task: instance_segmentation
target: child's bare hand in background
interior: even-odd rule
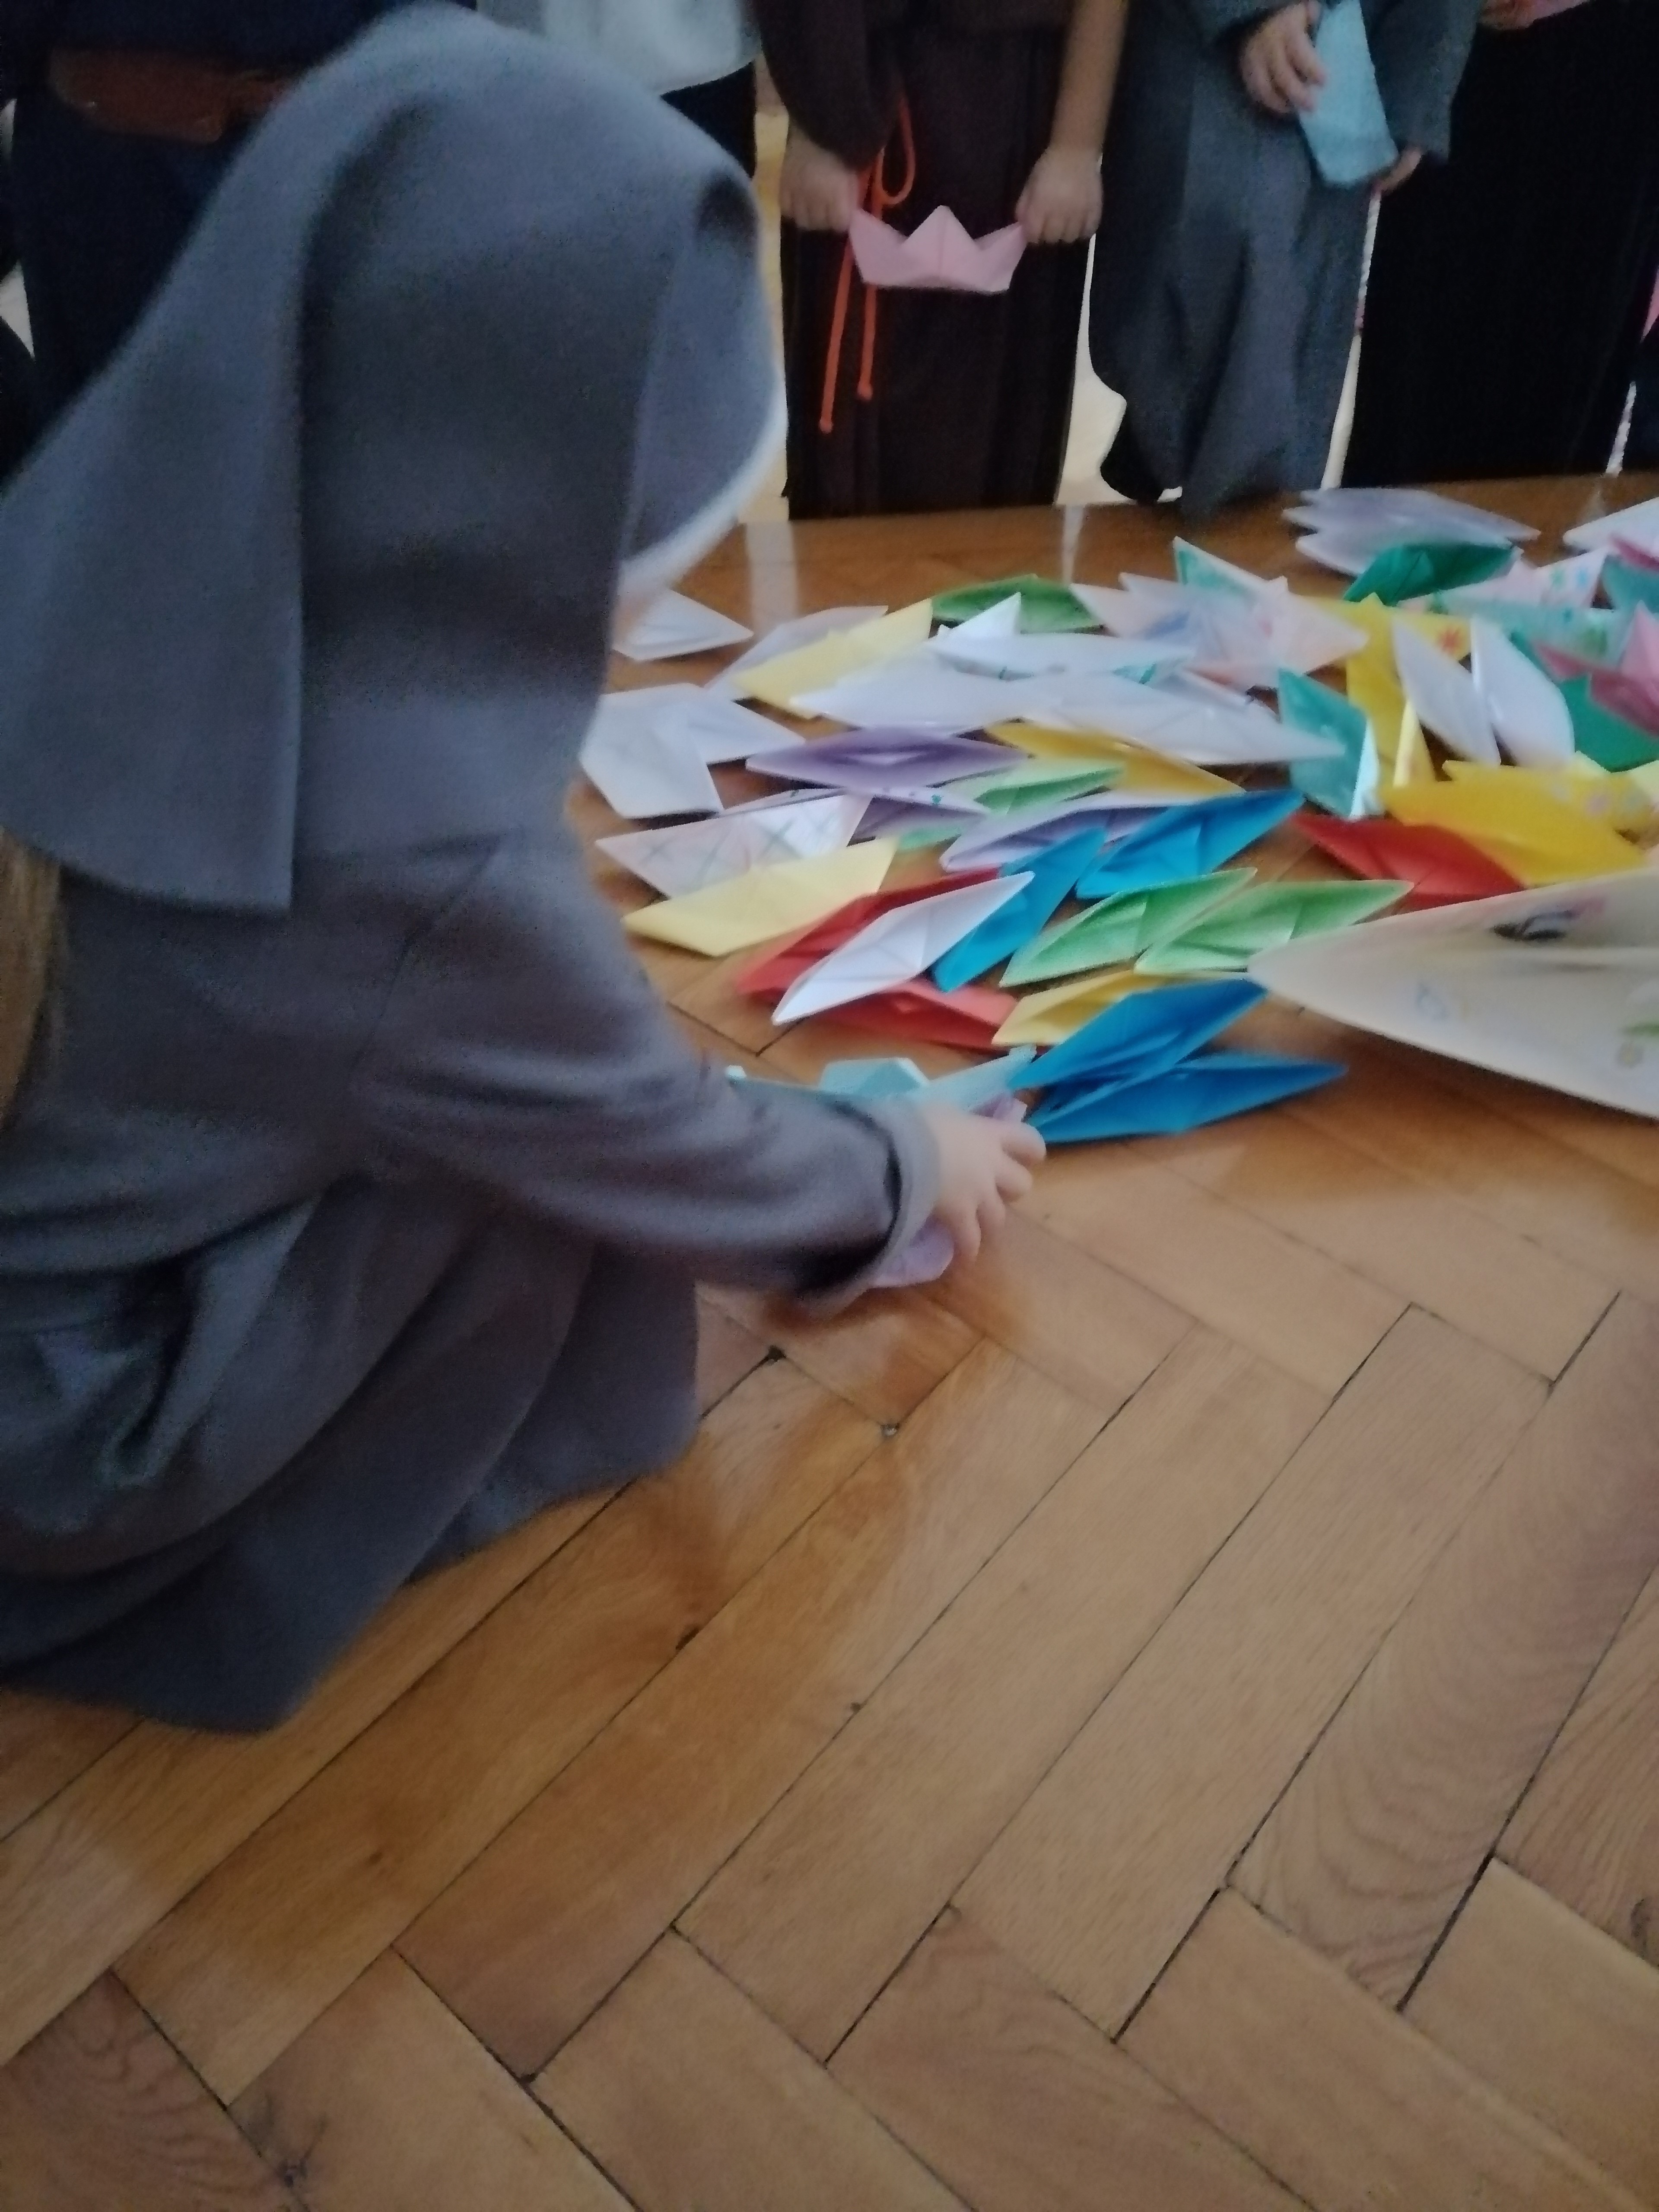
[[[1327,75],[1312,43],[1321,11],[1316,0],[1294,0],[1260,21],[1242,42],[1237,53],[1240,76],[1250,97],[1268,112],[1285,117],[1314,108]]]
[[[1030,245],[1053,245],[1079,242],[1092,236],[1099,226],[1103,206],[1099,155],[1080,149],[1051,145],[1037,161],[1015,210]]]
[[[860,199],[857,173],[808,137],[792,122],[789,127],[779,182],[779,203],[781,216],[803,230],[846,233]]]
[[[939,1148],[940,1183],[933,1215],[950,1233],[959,1261],[975,1258],[984,1238],[1001,1226],[1008,1203],[1024,1197],[1032,1187],[1031,1170],[1042,1160],[1046,1149],[1041,1135],[1021,1122],[999,1122],[937,1105],[921,1109]]]
[[[1382,195],[1389,194],[1408,181],[1419,167],[1423,157],[1421,149],[1409,148],[1403,150],[1395,163],[1377,181],[1376,190]]]

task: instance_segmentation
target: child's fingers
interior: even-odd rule
[[[1046,1156],[1046,1144],[1040,1133],[1025,1122],[1011,1122],[1001,1125],[1005,1152],[1023,1165],[1034,1167],[1041,1163]]]
[[[1283,116],[1288,112],[1274,85],[1267,60],[1260,46],[1253,41],[1244,49],[1241,59],[1241,72],[1248,92],[1258,105],[1272,112]]]
[[[1030,1170],[1017,1161],[1010,1158],[1004,1160],[997,1170],[996,1182],[999,1194],[1005,1201],[1014,1202],[1028,1195],[1034,1186]]]
[[[979,1212],[976,1207],[952,1206],[940,1208],[938,1218],[943,1222],[959,1260],[971,1261],[978,1255],[981,1242]]]

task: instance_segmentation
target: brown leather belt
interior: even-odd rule
[[[295,74],[253,70],[183,55],[58,48],[50,55],[46,80],[56,96],[88,122],[112,132],[204,145],[218,143],[232,131],[260,118],[295,81]]]

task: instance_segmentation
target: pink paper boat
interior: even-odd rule
[[[1659,617],[1644,605],[1636,611],[1620,666],[1620,674],[1659,694]]]
[[[854,260],[866,284],[878,289],[941,289],[988,295],[1006,293],[1025,249],[1025,234],[1018,223],[974,240],[950,209],[937,208],[908,237],[860,210],[852,215],[850,237]]]

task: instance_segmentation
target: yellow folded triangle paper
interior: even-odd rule
[[[750,667],[732,681],[733,696],[752,698],[788,712],[794,698],[829,687],[848,675],[875,665],[927,643],[931,631],[932,601],[923,600],[823,638]]]
[[[1006,1048],[1023,1045],[1050,1046],[1061,1042],[1102,1012],[1127,996],[1168,986],[1166,979],[1118,969],[1101,971],[1023,997],[997,1034],[994,1042]]]
[[[1449,778],[1478,787],[1493,777],[1505,778],[1504,788],[1532,787],[1574,811],[1590,817],[1616,830],[1642,837],[1659,824],[1659,781],[1645,789],[1638,780],[1641,771],[1609,772],[1583,754],[1572,754],[1557,768],[1533,769],[1447,759],[1444,767]]]
[[[1529,888],[1642,867],[1643,853],[1604,823],[1554,797],[1535,780],[1511,769],[1497,769],[1479,778],[1393,786],[1382,793],[1389,811],[1404,823],[1443,827],[1465,838]]]
[[[896,840],[877,840],[817,857],[763,867],[684,896],[666,899],[626,915],[623,926],[629,932],[718,957],[814,925],[850,901],[878,891],[897,848]]]
[[[988,726],[986,735],[1036,758],[1113,765],[1120,771],[1111,784],[1111,795],[1167,793],[1175,798],[1236,795],[1239,787],[1218,775],[1142,745],[1099,732],[1056,729],[1022,721]]]

